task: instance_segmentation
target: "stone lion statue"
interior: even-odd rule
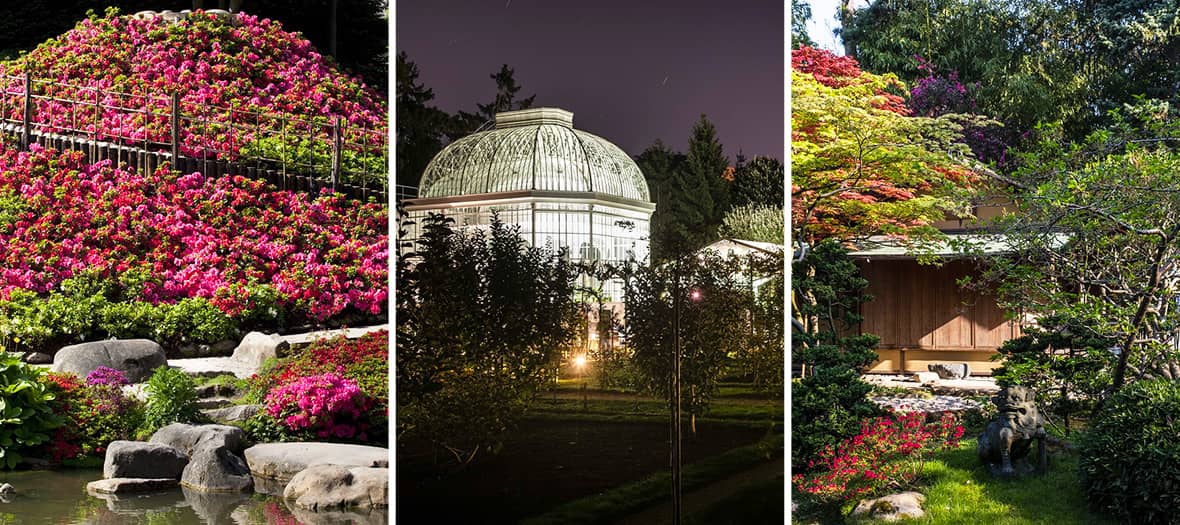
[[[977,454],[995,476],[1006,478],[1028,473],[1032,469],[1024,459],[1028,456],[1034,439],[1038,442],[1038,455],[1037,472],[1043,473],[1047,468],[1044,421],[1035,404],[1035,395],[1031,388],[1019,385],[1004,387],[992,400],[999,410],[996,418],[989,423],[978,439]],[[1020,467],[1019,472],[1014,463]]]

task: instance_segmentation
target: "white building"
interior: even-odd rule
[[[518,225],[522,236],[530,245],[566,248],[572,261],[614,263],[630,260],[648,261],[650,221],[654,208],[644,176],[630,156],[609,141],[573,127],[573,113],[558,108],[537,108],[496,114],[494,129],[477,132],[451,143],[432,159],[422,177],[418,198],[402,201],[409,220],[419,222],[430,213],[441,213],[455,220],[457,227],[486,228],[495,210],[503,223]],[[622,301],[621,282],[603,282],[604,293],[613,301]],[[409,225],[407,240],[411,242],[418,237],[417,225]]]

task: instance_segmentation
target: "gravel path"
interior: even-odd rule
[[[873,397],[869,399],[882,407],[899,412],[910,412],[917,411],[928,412],[961,411],[981,408],[981,404],[973,400],[955,396],[937,395],[930,398]]]

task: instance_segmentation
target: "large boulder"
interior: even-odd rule
[[[240,455],[244,450],[246,443],[246,437],[244,431],[240,428],[227,425],[193,425],[182,423],[173,423],[162,428],[152,435],[149,441],[174,447],[182,451],[190,457],[202,450],[224,448],[235,454]]]
[[[251,472],[256,477],[276,480],[287,483],[297,474],[311,466],[326,464],[336,465],[347,468],[356,467],[371,467],[388,468],[389,449],[385,448],[359,445],[313,442],[301,443],[271,443],[259,444],[249,448],[244,453]]]
[[[259,332],[249,332],[234,350],[231,359],[256,367],[261,367],[266,360],[280,357],[285,354],[290,346],[288,342],[275,335],[266,334]]]
[[[311,510],[320,510],[357,507],[388,507],[389,472],[387,468],[358,467],[348,468],[337,465],[312,465],[295,475],[285,488],[283,495],[285,499],[292,500],[299,507]]]
[[[139,383],[146,380],[156,368],[167,366],[165,351],[156,342],[146,339],[129,339],[89,342],[63,347],[54,355],[52,370],[56,372],[71,373],[84,377],[96,369],[103,366],[122,371],[131,383]]]
[[[103,470],[105,479],[121,478],[179,479],[189,460],[186,454],[174,447],[164,444],[120,440],[112,442],[107,447]]]
[[[193,425],[175,423],[158,430],[151,438],[151,442],[165,444],[177,448],[189,456],[189,463],[183,470],[180,480],[182,486],[198,491],[209,492],[239,492],[249,490],[253,487],[253,480],[246,462],[240,455],[245,447],[246,437],[241,428],[224,425]]]
[[[242,492],[251,490],[253,486],[253,480],[246,462],[239,456],[231,452],[226,448],[207,448],[199,450],[193,455],[182,473],[181,486],[194,490],[204,492]]]

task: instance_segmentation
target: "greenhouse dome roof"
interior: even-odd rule
[[[576,192],[593,193],[648,203],[650,198],[645,178],[634,161],[620,148],[603,138],[573,128],[573,113],[557,108],[535,108],[496,114],[494,129],[475,133],[451,143],[432,159],[423,175],[419,193],[420,199],[521,191]]]

